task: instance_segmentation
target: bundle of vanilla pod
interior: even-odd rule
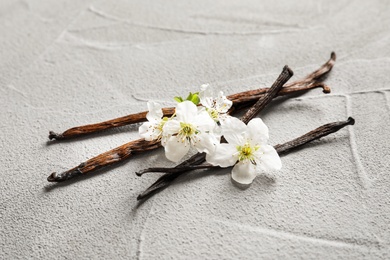
[[[332,122],[321,126],[301,136],[283,144],[272,146],[268,144],[269,129],[257,115],[275,98],[282,95],[286,96],[305,92],[315,88],[322,88],[324,93],[330,93],[330,88],[322,82],[332,68],[337,57],[332,51],[330,59],[317,70],[299,80],[290,83],[286,82],[293,76],[293,72],[288,66],[284,67],[281,73],[270,88],[262,88],[225,96],[223,92],[207,84],[202,85],[198,91],[189,94],[186,98],[180,97],[174,97],[177,103],[175,107],[163,108],[160,104],[151,101],[147,103],[148,111],[138,113],[98,123],[71,128],[60,134],[50,131],[49,138],[59,141],[77,137],[125,125],[143,122],[139,129],[140,139],[125,144],[90,159],[73,168],[58,174],[54,172],[48,178],[48,182],[62,182],[80,175],[92,173],[100,169],[128,159],[133,155],[163,147],[167,159],[178,164],[173,167],[154,167],[145,169],[136,173],[139,177],[148,172],[164,172],[162,176],[141,194],[136,198],[139,200],[146,199],[160,190],[170,185],[178,177],[192,170],[206,169],[227,168],[233,181],[242,185],[250,185],[256,176],[265,172],[279,170],[282,166],[280,156],[319,138],[335,132],[348,125],[354,125],[354,119],[350,117],[345,121]],[[193,148],[198,152],[187,160],[181,160]],[[239,111],[246,111],[240,119],[233,115]]]

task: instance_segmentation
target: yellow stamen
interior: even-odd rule
[[[185,123],[181,122],[180,125],[181,128],[180,129],[178,133],[179,136],[183,143],[185,140],[186,139],[190,139],[193,135],[197,133],[195,126],[191,125],[193,124]]]
[[[252,147],[247,141],[243,146],[237,146],[236,148],[238,152],[238,160],[241,161],[248,160],[252,162],[253,163],[255,162],[254,157],[254,152],[258,150],[261,147],[258,145]]]

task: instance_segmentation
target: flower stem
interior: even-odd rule
[[[176,178],[185,173],[189,171],[201,169],[220,169],[221,167],[208,164],[200,164],[198,165],[190,165],[179,167],[178,166],[171,168],[151,168],[145,169],[137,173],[138,176],[148,172],[165,172],[166,174],[162,175],[159,179],[146,190],[136,198],[140,200],[148,198],[160,190],[170,185]],[[344,127],[348,125],[354,125],[355,121],[351,116],[345,121],[339,121],[331,123],[326,124],[315,129],[297,138],[282,144],[275,145],[274,147],[279,154],[282,155],[286,154],[306,144],[325,136],[338,131]]]

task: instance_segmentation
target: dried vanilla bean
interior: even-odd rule
[[[336,132],[346,126],[350,125],[354,125],[355,121],[351,116],[345,121],[339,121],[331,123],[326,124],[315,129],[297,138],[285,143],[276,145],[274,147],[279,155],[283,155],[296,149],[304,145],[320,138]],[[138,175],[148,172],[165,172],[166,174],[162,175],[157,181],[141,194],[137,198],[137,200],[148,198],[160,190],[170,185],[176,178],[189,171],[200,169],[221,169],[221,167],[208,164],[201,164],[199,165],[189,165],[180,167],[166,168],[161,167],[157,168],[151,168],[145,169],[139,172]]]
[[[54,172],[46,179],[50,182],[62,182],[83,174],[87,174],[88,173],[110,165],[117,163],[126,159],[135,154],[148,151],[153,150],[161,146],[161,142],[157,140],[151,141],[145,141],[144,139],[140,139],[125,144],[101,154],[88,160],[73,168],[64,172],[58,174]]]
[[[242,121],[246,124],[252,119],[270,103],[273,98],[277,96],[277,95],[280,91],[285,83],[293,76],[293,72],[287,65],[283,68],[282,72],[272,86],[265,94],[265,95],[256,102],[242,117],[241,120]]]
[[[146,121],[146,117],[147,111],[129,115],[106,121],[98,123],[74,127],[69,129],[62,133],[56,133],[52,131],[49,132],[49,138],[50,140],[54,139],[59,140],[69,139],[101,131],[108,129]],[[318,69],[301,79],[288,84],[285,84],[283,89],[279,93],[279,95],[284,95],[306,91],[315,88],[322,88],[324,93],[330,93],[330,88],[321,82],[322,78],[330,72],[334,65],[336,59],[336,55],[333,51],[329,60]],[[262,89],[252,90],[234,94],[227,97],[228,99],[233,101],[233,105],[235,109],[240,108],[247,107],[256,102],[259,98],[265,94],[268,88],[260,88]],[[174,112],[174,107],[163,109],[164,116],[171,116]]]
[[[69,139],[101,131],[108,129],[127,125],[146,121],[146,115],[148,111],[132,114],[114,119],[98,123],[81,126],[71,128],[60,134],[56,133],[52,131],[49,132],[49,138],[50,140],[54,139],[59,140]],[[175,107],[170,107],[168,108],[163,108],[163,115],[169,117],[174,113]]]
[[[287,153],[308,143],[320,138],[328,135],[332,133],[336,132],[341,129],[348,125],[355,125],[355,120],[351,117],[347,117],[349,118],[345,121],[340,121],[326,124],[311,131],[297,138],[285,143],[276,145],[274,147],[279,154],[283,154]]]

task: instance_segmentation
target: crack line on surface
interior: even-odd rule
[[[13,91],[19,94],[25,98],[26,98],[26,96],[24,92],[18,89],[13,85],[11,84],[7,84],[6,87],[12,91]]]
[[[149,43],[143,42],[133,42],[135,43],[129,42],[100,42],[83,38],[74,33],[67,31],[65,35],[69,38],[61,42],[67,44],[72,44],[77,47],[84,47],[97,50],[112,51],[116,50],[120,50],[124,48],[132,48],[139,49],[143,50],[149,47],[152,47],[160,45],[167,45],[194,39],[196,37],[185,39],[174,40],[162,41],[158,41]]]
[[[389,99],[388,94],[387,96],[386,91],[380,91],[384,96],[385,98],[387,111],[390,112],[390,108]]]
[[[195,14],[190,16],[189,17],[195,20],[203,19],[203,20],[207,21],[211,20],[212,21],[216,21],[226,23],[226,22],[238,24],[249,24],[259,26],[272,26],[276,27],[295,28],[308,29],[309,27],[297,23],[293,24],[281,22],[282,21],[272,20],[268,18],[266,19],[259,20],[259,17],[250,17],[237,15],[233,16],[227,15],[215,15]]]
[[[350,95],[356,94],[360,94],[375,93],[383,93],[387,91],[390,91],[390,89],[375,89],[373,90],[361,91],[351,92]]]
[[[352,56],[348,54],[343,55],[338,58],[337,66],[341,65],[345,65],[351,63],[362,63],[376,61],[390,61],[390,57],[382,57],[369,59],[359,58],[347,60],[343,60],[346,58],[350,56]],[[356,53],[360,53],[362,52],[358,52]]]
[[[298,240],[315,244],[321,244],[330,246],[334,247],[343,248],[347,247],[356,249],[357,248],[364,249],[372,244],[378,246],[380,242],[376,241],[360,241],[356,240],[356,243],[345,241],[340,240],[342,239],[329,239],[311,236],[306,234],[296,234],[291,232],[283,231],[275,229],[253,226],[247,225],[239,223],[233,221],[219,220],[212,220],[213,222],[220,223],[227,226],[231,226],[233,225],[239,228],[244,229],[271,236],[278,238],[282,238],[292,240]]]
[[[101,29],[105,29],[109,28],[113,26],[119,25],[122,23],[119,21],[114,21],[113,23],[104,25],[97,26],[93,26],[86,28],[81,28],[69,29],[68,32],[75,33],[83,32],[88,31],[98,30]]]
[[[273,30],[257,31],[235,32],[208,31],[184,30],[186,29],[170,28],[164,27],[133,22],[128,20],[119,18],[103,12],[97,9],[91,5],[88,10],[97,15],[104,18],[116,21],[125,23],[130,25],[157,30],[174,32],[187,34],[206,35],[231,35],[238,36],[257,35],[272,34],[276,34],[294,32],[301,31],[301,28],[292,29]]]
[[[390,91],[390,89],[377,89],[379,90],[375,90],[361,91],[353,92],[345,94],[340,93],[334,94],[319,95],[313,96],[299,97],[295,98],[291,98],[288,100],[295,100],[297,101],[309,99],[318,99],[327,98],[338,97],[342,97],[346,98],[347,96],[354,95],[373,93],[380,93],[388,91]]]
[[[352,154],[356,167],[361,186],[366,189],[370,187],[371,185],[371,181],[362,163],[360,156],[359,156],[355,133],[353,126],[347,126],[350,136],[349,141],[350,139],[350,146]],[[351,97],[348,95],[344,95],[346,99],[346,108],[347,116],[351,116],[353,115],[352,110],[352,104]]]
[[[147,223],[147,222],[149,218],[152,214],[152,212],[154,204],[154,200],[152,200],[150,209],[148,213],[141,229],[140,236],[138,240],[138,243],[136,255],[136,259],[140,260],[142,256],[142,245],[145,238],[145,230]]]

